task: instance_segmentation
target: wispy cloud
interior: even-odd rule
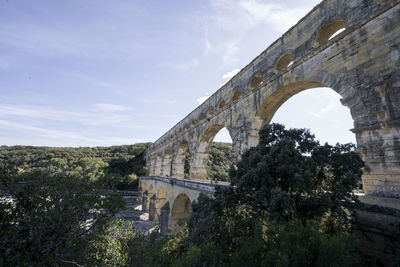
[[[135,59],[139,57],[150,48],[137,41],[138,37],[131,34],[127,36],[127,32],[132,32],[125,27],[121,27],[121,21],[104,19],[104,21],[99,21],[80,25],[79,29],[72,25],[56,24],[50,24],[44,25],[32,18],[12,23],[3,22],[0,26],[0,43],[6,47],[11,47],[15,50],[21,53],[43,57],[77,56],[81,59],[99,60],[104,59],[118,59],[122,60],[131,59]],[[132,17],[125,23],[133,26],[136,22]],[[114,42],[117,38],[121,42]]]
[[[169,68],[180,71],[185,71],[189,70],[194,69],[198,66],[199,62],[198,58],[195,58],[186,62],[181,63],[165,62],[164,62],[158,65],[161,67],[164,67]]]
[[[248,33],[256,29],[262,30],[261,35],[273,31],[276,36],[283,33],[291,27],[315,5],[317,1],[311,0],[307,1],[303,0],[300,7],[291,6],[284,2],[253,0],[209,0],[214,12],[209,15],[205,28],[208,30],[204,32],[204,40],[206,40],[207,51],[213,51],[221,56],[222,62],[222,67],[231,67],[238,64],[239,60],[238,53],[242,52],[244,47],[248,47],[246,40]],[[266,40],[264,36],[261,40]],[[269,41],[274,41],[275,37]]]
[[[25,124],[13,122],[5,120],[0,120],[0,127],[5,127],[8,129],[12,128],[12,129],[25,131],[29,131],[29,132],[42,137],[51,138],[59,138],[78,139],[82,141],[89,142],[94,142],[97,140],[93,138],[89,138],[75,132],[62,131],[49,129],[27,125]]]
[[[247,20],[251,23],[265,23],[273,25],[277,29],[282,32],[286,31],[292,26],[304,15],[309,11],[308,7],[297,8],[289,7],[291,8],[275,3],[267,3],[256,0],[241,0],[237,3],[241,10],[246,12]]]
[[[168,105],[172,105],[177,103],[177,100],[175,99],[169,99],[151,98],[142,98],[139,100],[143,103],[148,104],[157,104]]]
[[[208,54],[208,52],[212,49],[211,44],[209,40],[208,28],[207,24],[205,24],[203,25],[204,31],[204,39],[203,37],[204,45],[204,55]]]
[[[339,107],[340,107],[340,102],[335,99],[331,98],[329,102],[326,106],[319,110],[315,112],[311,111],[308,111],[307,113],[317,118],[324,118],[331,112],[335,109]]]
[[[95,110],[100,111],[106,111],[110,112],[121,111],[128,111],[132,110],[132,108],[121,105],[113,104],[95,104],[91,106],[93,106]]]
[[[100,136],[92,134],[83,134],[80,132],[57,130],[48,128],[32,126],[28,124],[13,122],[6,120],[0,120],[0,129],[3,128],[7,130],[13,129],[22,132],[27,132],[31,135],[43,138],[49,139],[47,143],[60,146],[65,146],[66,144],[74,146],[85,144],[86,146],[101,145],[107,146],[117,144],[131,144],[139,142],[145,142],[145,140],[133,138],[127,138],[107,136]]]
[[[93,76],[81,73],[63,72],[61,72],[65,75],[78,78],[86,81],[96,86],[97,86],[110,89],[115,89],[116,86],[108,82],[106,82],[97,78]]]
[[[95,104],[93,111],[88,110],[80,111],[73,111],[48,108],[38,106],[16,105],[0,105],[0,117],[11,117],[33,118],[41,120],[48,120],[81,123],[89,125],[113,125],[120,124],[131,121],[131,116],[124,114],[115,114],[115,111],[128,111],[130,108],[112,104]],[[99,107],[103,112],[99,113]]]

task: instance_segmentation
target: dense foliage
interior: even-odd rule
[[[234,154],[232,150],[232,144],[230,143],[213,142],[210,147],[207,168],[207,179],[221,181],[229,181],[229,171],[232,165],[234,164],[236,156]]]
[[[103,187],[107,179],[103,174],[95,177],[92,174],[84,177],[73,174],[67,174],[50,171],[37,170],[20,174],[18,169],[13,166],[0,165],[0,186],[2,197],[0,204],[0,266],[50,265],[67,263],[81,257],[81,248],[86,246],[90,234],[100,230],[105,223],[123,206],[123,200],[117,195]]]
[[[0,146],[0,164],[11,164],[17,168],[19,173],[25,173],[37,171],[43,171],[55,174],[62,174],[78,176],[89,176],[92,180],[102,175],[109,176],[110,186],[115,186],[120,189],[133,189],[137,187],[137,176],[145,175],[147,171],[145,166],[144,151],[151,143],[140,143],[131,145],[104,147],[91,147],[68,148],[21,146]]]
[[[136,144],[129,146],[99,147],[91,148],[61,148],[16,146],[10,147],[4,146],[0,147],[0,191],[1,195],[0,206],[0,266],[29,265],[65,265],[85,261],[86,255],[85,251],[90,250],[92,244],[104,230],[115,213],[124,206],[121,198],[111,190],[116,187],[122,189],[137,188],[137,175],[144,175],[146,171],[143,153],[149,144]]]
[[[218,255],[214,258],[208,257],[209,265],[219,265],[240,262],[255,266],[260,265],[329,265],[339,266],[357,264],[359,258],[355,250],[348,247],[355,248],[354,238],[351,234],[350,217],[352,209],[357,200],[353,192],[362,173],[363,162],[353,150],[353,145],[320,145],[308,130],[300,129],[285,129],[283,125],[273,124],[260,131],[260,144],[243,154],[242,159],[230,173],[231,182],[234,187],[220,188],[212,199],[202,196],[194,206],[192,216],[189,222],[189,245],[199,247],[202,255]]]

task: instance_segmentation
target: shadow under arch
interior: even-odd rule
[[[146,206],[147,204],[146,210],[149,210],[150,208],[150,201],[152,196],[153,198],[154,192],[154,188],[152,184],[150,184],[147,191],[148,195],[147,193],[147,199]]]
[[[194,155],[193,165],[191,169],[191,177],[199,179],[206,179],[207,175],[207,171],[206,171],[208,159],[208,154],[211,143],[217,134],[221,129],[225,128],[227,129],[232,140],[233,140],[231,130],[224,125],[219,124],[215,124],[208,127],[204,132],[201,137],[196,151]]]
[[[146,182],[143,181],[141,184],[141,194],[143,194],[146,190]]]
[[[161,214],[161,210],[166,203],[167,202],[165,190],[164,191],[163,187],[160,187],[157,192],[156,196],[156,200],[155,209],[156,209],[155,214],[156,212],[156,218],[160,218]]]
[[[169,230],[171,234],[178,232],[179,230],[182,226],[189,218],[192,212],[192,206],[191,202],[189,198],[186,194],[182,193],[175,198],[171,211],[171,214],[169,222]]]

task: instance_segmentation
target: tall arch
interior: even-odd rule
[[[189,151],[189,145],[187,141],[183,140],[179,145],[179,146],[176,153],[174,161],[172,165],[172,175],[175,177],[180,178],[184,178],[185,174],[185,163],[186,155]]]
[[[355,89],[342,80],[331,74],[324,72],[307,69],[306,71],[303,69],[299,71],[295,71],[288,79],[283,79],[272,84],[271,83],[272,90],[265,91],[261,96],[256,113],[251,122],[250,132],[248,138],[248,147],[252,147],[257,145],[259,140],[258,131],[264,126],[268,124],[279,107],[292,96],[302,91],[309,89],[320,87],[329,87],[342,97],[341,102],[349,108],[353,119],[353,110],[355,107],[358,109],[368,110],[364,103],[353,97],[355,93]],[[356,120],[353,124],[357,124]]]
[[[171,176],[172,174],[172,150],[170,147],[165,151],[162,163],[162,175],[165,176]]]
[[[252,131],[254,131],[253,135],[256,136],[261,128],[270,123],[271,120],[275,113],[283,103],[287,101],[291,97],[300,92],[308,89],[320,87],[325,87],[325,85],[321,83],[313,81],[301,81],[299,82],[294,82],[287,85],[281,87],[274,92],[265,99],[261,104],[256,113],[252,123]]]
[[[162,174],[162,160],[161,153],[158,153],[155,158],[155,168],[154,175],[157,176]]]
[[[161,210],[166,203],[167,202],[165,190],[161,187],[160,187],[157,192],[156,197],[156,217],[159,218],[160,218],[161,212]]]
[[[221,129],[225,127],[224,125],[216,124],[211,126],[203,133],[201,137],[196,151],[194,154],[193,165],[191,169],[191,177],[199,179],[206,179],[207,175],[206,169],[208,160],[208,154],[210,145],[214,138]],[[228,128],[227,127],[228,133],[229,131],[231,138],[232,136]]]
[[[169,222],[169,229],[171,233],[176,233],[189,218],[192,212],[192,206],[191,202],[189,198],[186,194],[181,193],[175,199],[171,210],[171,214]]]

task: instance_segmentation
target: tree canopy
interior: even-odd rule
[[[357,262],[354,239],[350,234],[350,214],[357,200],[353,192],[362,173],[363,162],[351,144],[321,145],[307,129],[287,129],[281,124],[271,124],[260,131],[260,144],[244,153],[236,168],[231,168],[230,177],[233,188],[218,188],[214,198],[200,196],[193,208],[193,213],[189,222],[189,243],[193,246],[200,247],[204,253],[219,251],[221,256],[211,259],[212,264],[225,264],[232,261],[235,257],[242,262],[256,260],[255,265],[275,265],[281,263],[285,265],[300,265],[308,263],[299,260],[308,257],[309,263],[320,261],[325,264],[331,261],[338,266]],[[333,250],[331,246],[335,242],[342,245],[343,249]],[[286,255],[287,259],[282,262],[280,255]],[[344,250],[351,244],[353,249]],[[302,246],[302,251],[298,250],[296,246]]]

